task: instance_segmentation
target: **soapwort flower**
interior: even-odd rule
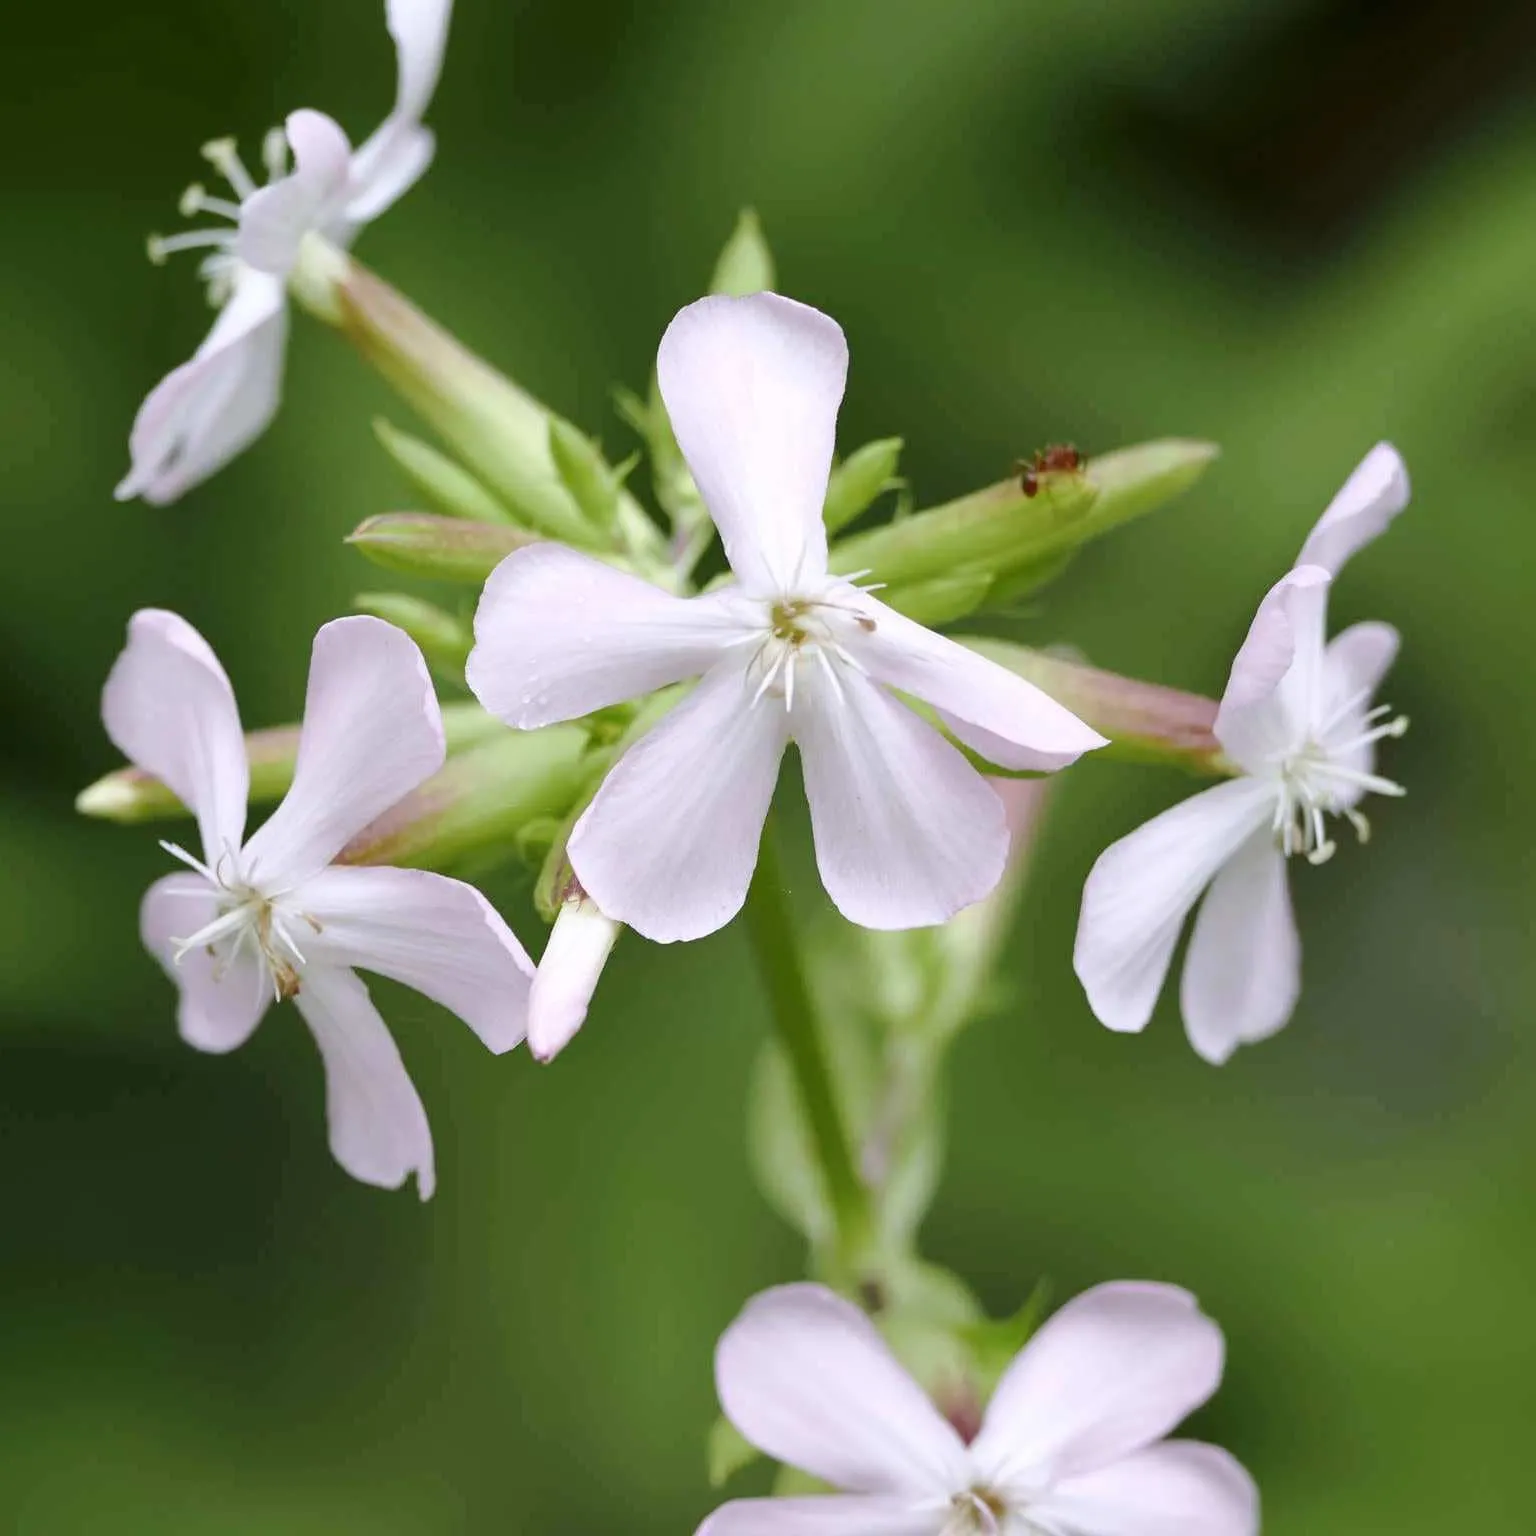
[[[1166,1285],[1126,1282],[1099,1286],[1070,1302],[1042,1326],[1005,1371],[974,1439],[967,1443],[892,1355],[871,1322],[858,1308],[818,1285],[794,1283],[753,1299],[721,1338],[716,1357],[717,1386],[726,1416],[751,1445],[846,1492],[824,1496],[738,1500],[720,1508],[699,1528],[699,1536],[1173,1536],[1253,1536],[1258,1524],[1258,1496],[1248,1473],[1225,1451],[1197,1442],[1164,1438],[1220,1384],[1224,1353],[1222,1334],[1187,1292]]]
[[[220,469],[266,430],[279,405],[288,320],[286,284],[305,236],[313,232],[336,246],[347,247],[360,229],[394,203],[426,171],[434,152],[434,136],[420,123],[440,74],[452,0],[386,0],[386,19],[398,52],[397,103],[382,125],[354,152],[342,128],[321,112],[301,109],[268,134],[262,149],[268,184],[260,187],[229,139],[213,141],[202,152],[233,195],[213,196],[198,184],[188,188],[179,206],[184,217],[211,213],[221,224],[150,240],[150,257],[157,262],[185,250],[208,250],[199,269],[219,318],[190,361],[173,370],[148,396],[137,415],[130,438],[131,470],[115,491],[118,499],[169,503]]]
[[[1003,769],[1061,768],[1104,739],[1044,693],[990,661],[900,615],[849,578],[830,575],[822,512],[848,358],[842,330],[825,314],[775,294],[707,298],[684,309],[671,323],[658,352],[658,383],[681,449],[722,539],[734,581],[686,599],[562,546],[546,542],[510,554],[490,577],[479,605],[467,679],[486,708],[520,729],[571,719],[695,676],[698,686],[617,762],[573,831],[567,853],[582,886],[604,914],[659,942],[697,938],[723,926],[742,907],[783,753],[791,740],[800,750],[822,880],[844,916],[871,929],[937,924],[990,892],[1003,872],[1009,838],[1000,800],[964,754],[895,695],[895,689],[927,702],[957,739]]]
[[[285,799],[256,832],[246,839],[248,766],[235,699],[225,672],[203,638],[180,616],[144,609],[131,619],[128,642],[104,687],[103,716],[110,739],[135,765],[164,781],[197,816],[201,857],[171,843],[161,845],[188,868],[155,881],[141,904],[141,937],[179,988],[179,1028],[185,1041],[207,1052],[229,1052],[247,1041],[273,1001],[292,999],[312,1032],[325,1065],[331,1150],[348,1173],[368,1183],[395,1188],[414,1172],[423,1199],[434,1187],[433,1147],[423,1109],[393,1041],[354,966],[400,981],[460,1016],[492,1051],[504,1052],[523,1039],[532,966],[522,948],[484,896],[467,884],[422,870],[333,864],[347,841],[439,768],[446,752],[439,708],[420,652],[403,632],[373,617],[344,618],[325,625],[316,635],[293,783]]]
[[[1075,966],[1096,1016],[1112,1030],[1139,1031],[1151,1016],[1185,918],[1204,890],[1182,977],[1181,1006],[1189,1039],[1202,1058],[1220,1063],[1239,1046],[1274,1034],[1289,1020],[1300,988],[1300,949],[1287,885],[1287,860],[1295,854],[1320,864],[1336,851],[1327,818],[1344,817],[1364,842],[1370,827],[1358,804],[1368,794],[1400,796],[1403,788],[1376,772],[1375,743],[1404,732],[1407,719],[1370,702],[1398,650],[1398,633],[1385,623],[1358,623],[1327,641],[1327,599],[1332,581],[1349,556],[1384,530],[1410,498],[1407,471],[1394,447],[1380,443],[1358,466],[1311,533],[1293,569],[1266,595],[1233,665],[1213,730],[1241,775],[1164,812],[1102,853],[1087,879],[1075,949]]]

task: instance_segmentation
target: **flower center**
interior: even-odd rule
[[[770,693],[784,698],[786,710],[793,710],[797,666],[804,660],[816,662],[838,699],[843,697],[837,666],[845,665],[860,673],[865,670],[845,644],[851,629],[867,634],[876,631],[876,620],[859,608],[855,600],[858,592],[876,589],[851,586],[853,578],[845,578],[818,594],[781,596],[766,603],[761,629],[756,627],[743,639],[757,643],[748,674],[758,680],[752,702],[754,706]]]
[[[998,1536],[1003,1531],[1008,1513],[1005,1503],[994,1491],[980,1488],[974,1488],[956,1495],[951,1501],[950,1512],[940,1536]]]

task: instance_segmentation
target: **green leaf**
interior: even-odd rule
[[[711,294],[741,297],[763,291],[772,291],[775,286],[775,265],[757,214],[751,209],[743,209],[717,260],[709,288]]]
[[[865,444],[835,466],[831,473],[824,503],[823,519],[829,534],[837,532],[856,519],[883,493],[903,485],[896,472],[903,446],[902,438],[888,438]]]
[[[708,1434],[707,1447],[708,1478],[711,1488],[719,1489],[735,1474],[760,1458],[763,1454],[745,1439],[730,1421],[722,1415],[713,1424]]]
[[[418,438],[397,429],[384,418],[376,418],[373,424],[376,437],[429,511],[442,515],[489,523],[516,523],[512,514],[466,470],[450,457]]]

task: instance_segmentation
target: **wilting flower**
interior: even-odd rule
[[[536,1059],[547,1062],[562,1050],[583,1024],[606,961],[621,931],[621,925],[606,917],[588,897],[575,891],[562,905],[535,974],[530,995],[528,1033],[529,1049]]]
[[[278,809],[246,839],[248,768],[236,703],[225,672],[203,638],[175,613],[141,610],[105,687],[102,711],[109,737],[134,764],[164,781],[197,816],[202,857],[169,843],[162,845],[189,868],[153,883],[141,905],[141,936],[180,989],[179,1022],[183,1039],[206,1052],[227,1052],[246,1042],[272,1003],[290,997],[310,1027],[325,1064],[331,1151],[349,1174],[368,1183],[397,1188],[414,1171],[423,1199],[434,1184],[433,1150],[425,1113],[390,1035],[353,967],[362,967],[410,986],[460,1016],[494,1052],[508,1050],[524,1037],[531,962],[497,913],[473,886],[422,870],[332,864],[348,840],[439,768],[446,753],[439,709],[421,654],[403,631],[371,617],[345,618],[325,625],[316,635],[293,785]]]
[[[1214,729],[1222,747],[1243,774],[1166,811],[1101,854],[1086,883],[1074,962],[1097,1018],[1116,1031],[1140,1031],[1151,1016],[1186,915],[1205,890],[1182,976],[1181,1003],[1188,1036],[1200,1056],[1221,1063],[1240,1045],[1268,1037],[1288,1022],[1300,988],[1300,948],[1287,886],[1286,860],[1295,853],[1320,864],[1335,852],[1326,818],[1344,817],[1364,842],[1370,829],[1358,805],[1367,793],[1400,796],[1402,787],[1375,772],[1375,743],[1403,733],[1407,721],[1370,701],[1398,651],[1398,634],[1385,623],[1358,623],[1327,641],[1327,599],[1331,582],[1350,555],[1383,531],[1409,500],[1408,474],[1395,448],[1381,443],[1358,466],[1307,539],[1294,568],[1266,595],[1233,666]]]
[[[848,358],[842,330],[825,314],[766,292],[742,299],[709,297],[682,310],[669,328],[658,354],[658,383],[683,453],[721,535],[735,580],[688,600],[555,543],[512,553],[490,577],[479,607],[467,677],[484,706],[519,729],[572,719],[696,675],[699,685],[616,764],[574,830],[567,852],[581,884],[605,914],[660,942],[696,938],[723,926],[742,907],[783,752],[792,739],[800,749],[822,881],[849,919],[874,929],[933,925],[986,895],[1001,877],[1009,842],[1002,805],[981,775],[941,733],[895,696],[895,689],[927,702],[959,740],[1002,768],[1048,770],[1066,765],[1104,739],[1043,693],[995,664],[903,617],[846,578],[830,575],[822,512]]]
[[[131,470],[117,488],[117,498],[169,503],[222,467],[264,431],[278,408],[287,331],[286,281],[304,236],[312,232],[342,248],[412,185],[432,161],[434,138],[421,122],[440,72],[452,0],[386,0],[387,23],[398,53],[396,106],[376,132],[354,153],[343,130],[323,113],[301,109],[268,135],[262,151],[269,184],[260,188],[229,139],[209,143],[202,151],[234,196],[211,196],[196,184],[182,197],[183,216],[210,213],[228,223],[150,241],[151,257],[157,261],[182,250],[209,250],[199,269],[220,316],[190,361],[175,369],[148,396],[137,415],[130,438]]]
[[[856,1307],[816,1284],[795,1284],[768,1291],[750,1302],[719,1342],[716,1359],[717,1389],[727,1418],[754,1447],[845,1492],[826,1496],[742,1500],[725,1505],[703,1523],[698,1536],[1111,1536],[1253,1536],[1258,1522],[1257,1493],[1247,1473],[1228,1453],[1207,1444],[1164,1438],[1220,1384],[1224,1351],[1221,1333],[1187,1292],[1165,1285],[1126,1282],[1099,1286],[1066,1305],[1040,1329],[1005,1371],[974,1439],[967,1443],[890,1353],[870,1320]]]

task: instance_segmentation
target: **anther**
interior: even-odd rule
[[[285,131],[280,127],[271,127],[263,137],[262,158],[269,180],[274,181],[279,180],[287,174],[289,162],[289,149]]]

